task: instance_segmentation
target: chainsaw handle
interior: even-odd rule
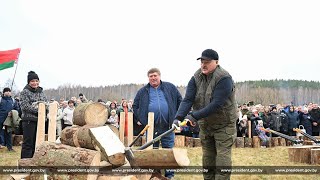
[[[149,125],[146,125],[142,131],[140,133],[141,135],[145,135],[144,134],[147,130],[149,127]]]
[[[301,129],[297,128],[293,128],[293,131],[301,133],[302,132]]]

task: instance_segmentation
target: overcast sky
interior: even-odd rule
[[[27,72],[33,70],[39,75],[41,86],[45,88],[54,88],[67,83],[91,86],[137,83],[148,83],[146,72],[153,67],[158,67],[162,73],[162,80],[171,82],[177,85],[186,85],[193,74],[200,66],[200,62],[196,60],[204,49],[211,48],[217,51],[220,57],[220,65],[230,72],[235,81],[270,79],[285,79],[320,80],[320,22],[320,1],[314,0],[303,1],[291,0],[276,0],[260,1],[252,0],[216,1],[164,0],[160,1],[140,0],[97,1],[65,0],[50,1],[46,0],[0,0],[0,50],[6,50],[21,47],[21,52],[15,81],[20,91],[27,82]],[[0,71],[0,85],[13,76],[15,67]]]

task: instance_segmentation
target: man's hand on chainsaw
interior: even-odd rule
[[[185,117],[185,121],[187,121],[187,125],[190,126],[195,126],[197,122],[197,121],[192,115],[188,115]]]
[[[180,121],[177,119],[176,118],[173,122],[173,125],[171,125],[176,127],[177,130],[180,126],[181,122],[182,121]]]

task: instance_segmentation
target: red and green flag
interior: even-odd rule
[[[16,49],[4,51],[0,51],[0,70],[1,70],[13,67],[16,62],[17,64],[20,52],[20,48],[18,48]]]

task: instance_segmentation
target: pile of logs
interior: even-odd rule
[[[18,161],[18,166],[23,167],[44,167],[50,169],[49,176],[54,179],[97,179],[101,180],[108,179],[132,179],[151,179],[152,173],[137,174],[127,173],[110,174],[112,169],[131,168],[130,163],[126,158],[125,153],[125,144],[121,127],[124,128],[124,113],[121,113],[120,124],[120,131],[114,126],[105,124],[108,116],[108,112],[105,106],[99,103],[83,103],[76,107],[73,117],[73,126],[65,128],[61,133],[60,140],[61,143],[46,141],[38,142],[33,158],[22,159]],[[133,149],[135,167],[166,167],[177,168],[189,165],[190,162],[188,158],[186,149],[155,149],[137,150]],[[72,173],[56,174],[59,168],[65,167],[80,167],[85,167],[91,169],[99,169],[98,173],[86,173],[78,174]],[[38,126],[43,120],[39,104],[39,117]],[[35,178],[38,174],[31,174],[30,179]],[[126,143],[132,142],[131,138],[127,138]],[[55,120],[53,118],[48,121]],[[132,117],[132,113],[129,117]]]

